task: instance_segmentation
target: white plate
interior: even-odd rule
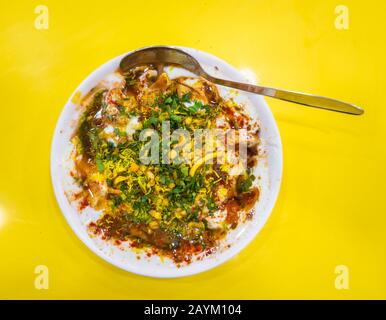
[[[66,194],[70,193],[77,188],[69,174],[73,164],[69,157],[72,147],[70,137],[74,131],[74,127],[79,116],[79,110],[70,98],[64,107],[56,127],[52,143],[51,158],[51,173],[53,186],[58,203],[68,223],[79,238],[95,253],[103,259],[116,266],[134,273],[147,276],[167,278],[187,276],[211,269],[228,260],[239,252],[254,239],[266,222],[275,204],[280,187],[282,172],[282,151],[281,142],[277,126],[271,112],[264,99],[260,96],[219,87],[221,95],[226,97],[233,96],[237,102],[244,103],[251,116],[259,120],[261,128],[262,149],[266,155],[259,162],[256,173],[260,177],[259,182],[261,194],[255,209],[256,212],[252,220],[238,226],[235,230],[231,231],[221,243],[220,249],[215,253],[200,260],[195,260],[189,265],[178,267],[169,259],[164,260],[156,256],[148,257],[131,249],[117,246],[89,235],[86,226],[91,220],[95,220],[99,213],[89,208],[79,214],[76,204],[70,202]],[[207,53],[190,48],[178,47],[194,56],[210,74],[242,82],[248,81],[239,71],[220,59]],[[79,92],[84,95],[100,81],[117,69],[120,61],[127,53],[126,53],[109,61],[90,74],[79,86],[74,92],[72,96]],[[171,70],[171,76],[180,75],[182,70],[176,69]]]

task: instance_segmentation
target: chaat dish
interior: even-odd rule
[[[89,233],[96,237],[119,244],[125,242],[138,249],[148,249],[155,254],[172,259],[176,264],[189,263],[194,256],[209,254],[215,251],[220,241],[233,229],[242,223],[248,223],[255,213],[254,208],[260,193],[254,171],[259,159],[259,124],[247,114],[244,107],[231,99],[223,99],[215,85],[201,78],[183,77],[170,78],[166,72],[161,72],[152,66],[142,66],[124,73],[118,70],[107,80],[101,82],[83,97],[80,102],[81,114],[71,140],[73,145],[72,158],[74,165],[71,175],[80,189],[73,196],[81,212],[88,207],[100,212],[100,217],[88,225]]]

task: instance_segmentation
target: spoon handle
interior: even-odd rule
[[[243,83],[221,79],[210,76],[209,75],[208,80],[216,84],[234,88],[249,92],[295,103],[307,106],[354,115],[359,115],[363,114],[364,110],[358,106],[338,100],[325,97],[302,93],[289,91],[273,88],[259,86]]]

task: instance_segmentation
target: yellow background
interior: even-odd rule
[[[257,299],[262,298],[328,298],[337,299],[360,298],[386,298],[386,204],[386,154],[385,57],[386,5],[380,1],[329,0],[211,1],[111,1],[101,4],[97,1],[0,1],[0,84],[1,90],[0,165],[0,298],[126,298],[130,299],[209,298]],[[50,144],[57,119],[67,99],[80,82],[92,71],[107,60],[126,51],[152,44],[172,44],[197,48],[214,54],[239,68],[252,70],[262,84],[334,97],[364,106],[364,116],[357,117],[317,110],[278,101],[267,99],[279,126],[283,144],[284,160],[283,183],[277,204],[266,226],[253,242],[235,258],[221,266],[203,274],[179,279],[153,279],[135,275],[118,269],[100,259],[85,247],[68,226],[57,205],[51,185],[49,169]],[[334,8],[341,4],[347,5],[350,15],[349,30],[336,30]],[[49,30],[36,30],[34,7],[41,3],[49,8]],[[49,269],[49,290],[37,290],[34,286],[36,265],[46,265]],[[334,286],[336,265],[346,265],[349,269],[349,290],[337,290]]]

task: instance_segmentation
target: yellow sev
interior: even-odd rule
[[[207,154],[204,157],[195,162],[193,166],[191,168],[189,174],[193,177],[199,167],[208,161],[220,156],[221,156],[225,153],[223,152],[215,152]]]

